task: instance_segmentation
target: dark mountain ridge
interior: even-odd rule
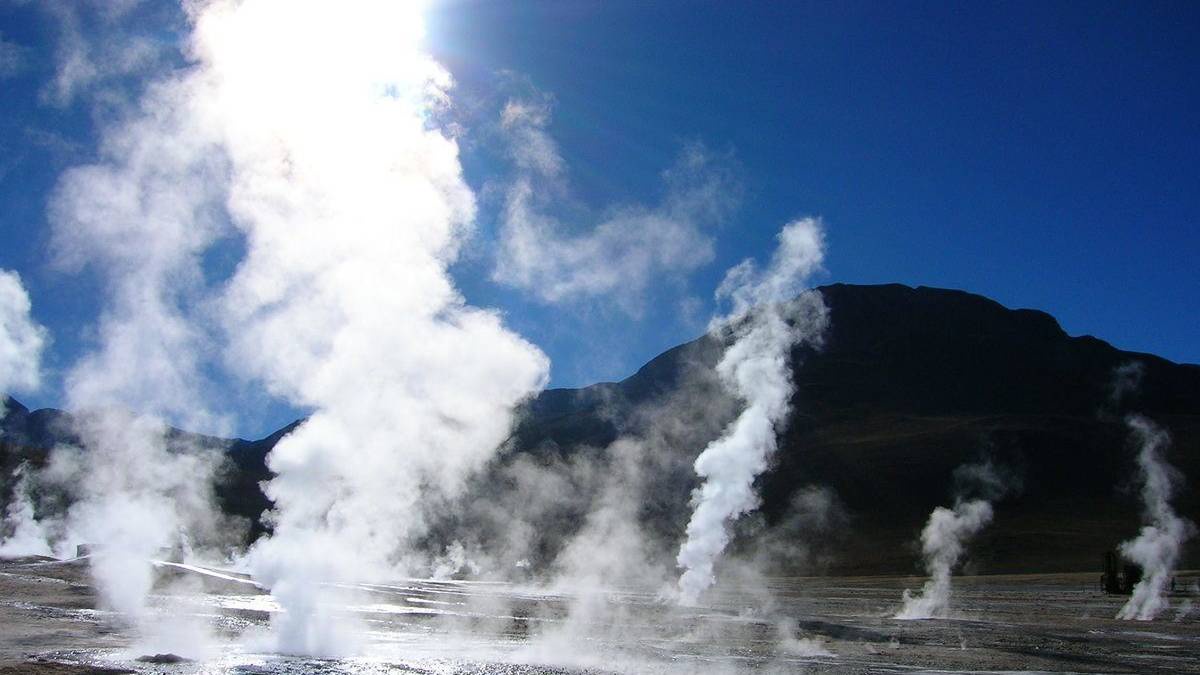
[[[1044,311],[1008,309],[989,299],[961,291],[898,285],[865,286],[834,284],[818,289],[829,307],[831,323],[822,348],[794,351],[794,413],[783,430],[773,467],[758,480],[763,506],[737,540],[741,550],[753,549],[755,532],[826,546],[817,563],[781,561],[780,572],[903,573],[917,571],[913,542],[932,507],[951,503],[955,468],[986,457],[1012,473],[1019,492],[997,504],[996,520],[973,547],[971,566],[981,572],[1070,571],[1097,569],[1103,551],[1136,533],[1141,520],[1134,485],[1136,449],[1129,445],[1122,415],[1139,411],[1171,430],[1174,440],[1168,459],[1188,477],[1200,477],[1200,365],[1177,364],[1153,355],[1121,351],[1092,336],[1071,337]],[[544,391],[526,405],[499,462],[526,456],[549,462],[587,451],[597,455],[622,435],[641,433],[655,417],[654,406],[696,383],[693,373],[710,373],[724,350],[719,339],[707,335],[662,353],[622,382]],[[291,426],[258,441],[224,441],[230,462],[218,491],[224,509],[256,521],[268,504],[257,484],[269,476],[264,457]],[[0,465],[8,472],[25,458],[37,464],[53,444],[65,440],[62,410],[29,411],[15,402],[0,426]],[[793,517],[798,498],[812,485],[830,488],[844,516],[837,532],[815,531]],[[664,480],[651,500],[663,503],[652,516],[656,532],[682,532],[692,480]],[[1142,364],[1141,385],[1120,403],[1111,398],[1115,368],[1132,361]],[[1184,487],[1176,502],[1181,513],[1195,521],[1200,511],[1197,491]],[[689,461],[703,448],[703,442],[670,449]],[[1200,562],[1192,545],[1186,562]]]

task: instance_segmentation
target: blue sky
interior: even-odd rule
[[[783,223],[801,216],[821,216],[828,231],[827,282],[920,284],[967,289],[1011,306],[1046,309],[1072,334],[1094,334],[1121,348],[1156,353],[1176,361],[1200,362],[1200,6],[1193,3],[908,3],[444,2],[429,11],[429,50],[456,78],[453,109],[466,177],[480,203],[477,229],[452,273],[469,302],[504,310],[509,324],[551,357],[553,387],[623,378],[660,351],[699,334],[712,310],[711,295],[726,269],[747,257],[764,257]],[[53,335],[43,391],[21,397],[38,406],[60,403],[60,377],[86,345],[100,302],[96,278],[53,267],[46,224],[46,203],[61,171],[95,156],[98,127],[161,69],[177,66],[181,19],[170,3],[145,3],[114,21],[96,9],[54,10],[55,3],[0,3],[4,113],[0,127],[0,267],[20,271],[32,298],[34,315]],[[549,299],[497,275],[507,191],[520,171],[510,132],[499,123],[506,103],[536,103],[537,122],[524,128],[552,141],[563,168],[543,209],[564,238],[586,238],[618,214],[659,214],[676,193],[663,175],[700,147],[723,202],[694,228],[712,253],[660,273],[643,290],[613,289]],[[72,92],[54,88],[69,39],[80,37],[96,45],[132,34],[147,44],[145,59],[124,69],[107,68]],[[266,434],[295,411],[267,405],[241,421],[243,435]],[[236,240],[211,251],[207,273],[217,285],[239,258]],[[102,46],[88,52],[99,62],[107,57]]]

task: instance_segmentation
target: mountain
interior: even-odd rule
[[[829,570],[847,574],[904,573],[916,570],[914,543],[931,509],[951,503],[956,467],[988,458],[1008,471],[1018,493],[998,502],[995,522],[972,547],[972,563],[978,570],[996,572],[1097,570],[1103,552],[1137,533],[1140,523],[1136,486],[1136,448],[1130,446],[1121,413],[1138,411],[1168,428],[1175,439],[1168,459],[1185,475],[1200,481],[1200,366],[1174,363],[1152,355],[1121,351],[1092,336],[1070,337],[1046,312],[1007,308],[987,298],[961,291],[898,285],[863,286],[836,284],[820,288],[832,318],[823,350],[796,350],[794,413],[784,431],[774,466],[758,481],[766,527],[786,522],[792,501],[804,486],[828,486],[836,496],[848,521],[837,535]],[[602,447],[617,437],[628,412],[675,387],[686,363],[709,369],[721,357],[721,345],[706,336],[660,355],[622,383],[543,392],[517,430],[521,447],[568,451],[582,443]],[[1116,367],[1133,362],[1142,364],[1141,386],[1119,408],[1110,401]],[[1200,493],[1185,487],[1175,502],[1181,514],[1200,522]],[[1194,541],[1187,561],[1200,562]]]
[[[739,525],[735,554],[753,557],[760,541],[770,540],[778,572],[907,573],[919,570],[914,543],[931,509],[952,503],[957,467],[986,459],[1002,469],[1013,491],[997,503],[995,521],[971,547],[970,567],[979,572],[1076,571],[1098,569],[1104,551],[1136,533],[1140,525],[1135,456],[1122,417],[1139,411],[1170,430],[1174,440],[1167,457],[1183,474],[1200,480],[1200,366],[1174,363],[1152,355],[1121,351],[1096,338],[1068,336],[1050,315],[1035,310],[1011,310],[987,298],[960,291],[897,285],[864,286],[837,284],[818,288],[830,310],[830,327],[822,348],[793,351],[795,397],[773,466],[759,480],[762,508]],[[552,470],[579,466],[582,457],[605,466],[612,461],[608,447],[619,438],[642,438],[644,450],[668,458],[645,464],[650,488],[641,494],[643,524],[669,549],[676,545],[687,516],[689,495],[696,482],[689,463],[737,409],[712,376],[724,345],[709,335],[664,352],[622,382],[546,391],[527,404],[499,459],[476,485],[486,501],[507,505],[503,492],[527,490],[509,469],[518,464]],[[290,427],[259,441],[225,441],[229,464],[218,490],[224,509],[254,519],[268,504],[257,483],[269,477],[264,457]],[[0,426],[0,467],[8,469],[64,438],[63,411],[28,411],[15,402]],[[542,557],[548,560],[588,509],[584,498],[534,528],[547,538]],[[1140,387],[1117,404],[1111,394],[1117,367],[1141,363]],[[1200,492],[1185,487],[1175,501],[1181,514],[1200,522]],[[1186,562],[1200,563],[1200,547],[1191,546]]]

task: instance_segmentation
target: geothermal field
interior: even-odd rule
[[[1200,4],[1157,2],[1114,5],[905,3],[729,3],[424,0],[50,0],[0,3],[0,552],[0,675],[402,673],[1200,673],[1200,396],[1197,196]]]
[[[58,561],[28,558],[4,561],[0,574],[2,633],[0,637],[0,673],[466,673],[781,673],[804,672],[889,673],[1061,672],[1066,673],[1200,673],[1199,574],[1181,573],[1176,582],[1175,609],[1153,623],[1115,620],[1124,598],[1104,595],[1094,574],[958,577],[952,609],[945,617],[925,620],[896,620],[901,592],[922,579],[894,577],[774,578],[715,594],[704,606],[680,607],[648,590],[630,587],[582,596],[572,591],[468,581],[401,580],[340,589],[335,614],[359,629],[345,637],[362,647],[360,656],[333,659],[282,655],[262,648],[269,617],[282,608],[239,573],[165,563],[157,566],[158,583],[151,601],[152,638],[132,630],[117,613],[97,609],[84,560]],[[171,663],[170,647],[187,648],[198,660]]]

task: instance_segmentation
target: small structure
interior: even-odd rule
[[[1101,578],[1101,586],[1103,591],[1108,594],[1131,595],[1134,587],[1142,579],[1143,573],[1142,567],[1130,562],[1126,562],[1122,565],[1119,557],[1116,551],[1110,550],[1105,553],[1103,571]]]

